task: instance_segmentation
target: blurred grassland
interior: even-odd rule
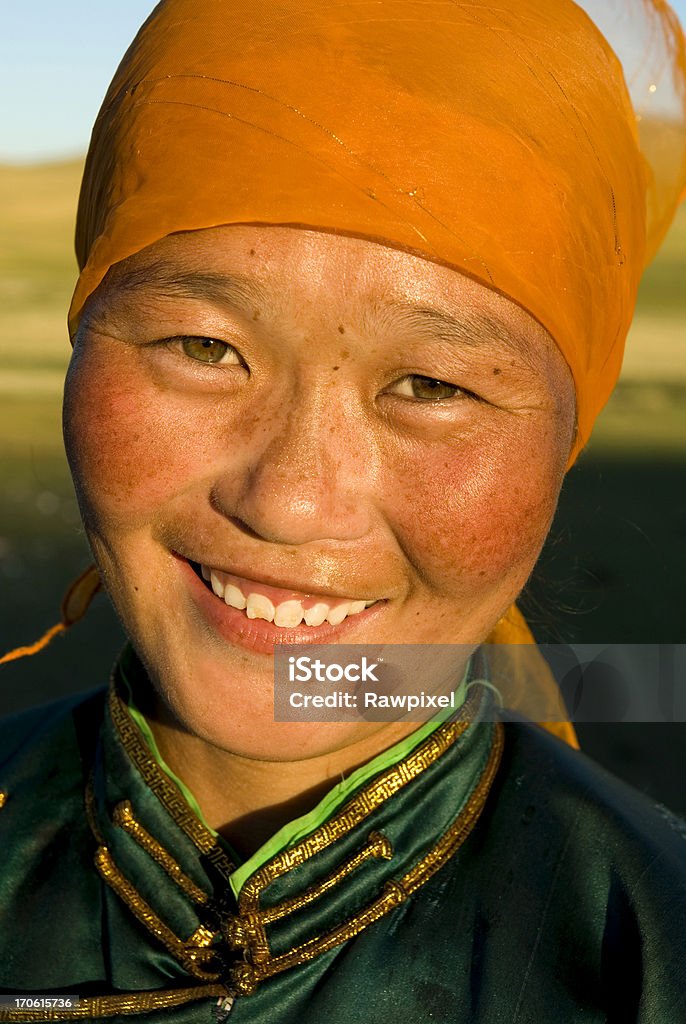
[[[46,618],[53,622],[64,582],[87,557],[61,440],[60,396],[69,350],[64,318],[75,274],[71,240],[82,161],[54,165],[0,168],[0,641],[4,648],[27,637],[35,638]],[[36,576],[45,592],[45,598],[36,596]]]
[[[681,583],[665,591],[665,574],[686,569],[673,553],[679,541],[683,552],[684,465],[686,465],[686,209],[682,209],[657,260],[645,276],[622,381],[601,419],[589,449],[569,477],[561,505],[561,526],[552,534],[553,555],[559,560],[561,536],[577,554],[553,573],[553,589],[562,593],[561,607],[571,606],[582,639],[591,642],[602,632],[607,640],[673,641],[685,639],[670,632],[684,616],[669,618],[669,610],[681,598]],[[72,241],[81,162],[25,167],[0,167],[0,650],[32,640],[54,620],[65,585],[89,559],[61,444],[60,391],[70,351],[65,320],[76,271]],[[99,681],[100,664],[110,663],[112,645],[122,637],[110,611],[98,612],[75,647],[63,639],[60,658],[41,662],[53,672],[59,668],[68,689],[70,674],[91,665],[92,684]],[[622,603],[628,587],[645,596],[659,590],[665,607],[655,606],[648,635],[631,634],[635,624],[625,618],[635,605]],[[576,596],[578,580],[593,578],[590,612],[586,601],[579,621]],[[28,686],[20,699],[29,704],[32,684],[24,673],[22,687]],[[98,633],[97,614],[102,616],[103,641]],[[649,539],[637,548],[637,533]],[[617,524],[629,522],[625,536]],[[89,642],[94,652],[91,662],[86,651]],[[663,625],[667,635],[654,635]]]

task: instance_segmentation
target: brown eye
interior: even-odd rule
[[[421,401],[434,401],[452,398],[461,393],[466,394],[459,387],[440,380],[418,375],[409,375],[398,381],[394,386],[391,393]]]
[[[181,347],[185,355],[195,360],[207,363],[240,363],[241,361],[235,349],[227,343],[212,338],[191,336],[174,339]]]

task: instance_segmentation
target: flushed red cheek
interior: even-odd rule
[[[543,458],[536,461],[514,455],[504,447],[495,457],[484,457],[482,445],[462,450],[457,446],[446,455],[445,448],[423,452],[410,466],[405,462],[402,474],[394,474],[394,507],[389,513],[395,520],[397,535],[404,537],[406,554],[429,584],[448,595],[474,583],[486,585],[509,574],[527,575],[544,539],[556,501],[557,483],[553,465]]]
[[[185,483],[192,480],[202,462],[203,433],[199,428],[196,436],[189,436],[188,426],[180,416],[173,416],[157,390],[140,382],[135,388],[122,385],[123,375],[93,366],[85,358],[68,379],[65,395],[65,440],[74,478],[88,518],[102,522],[123,523],[129,530],[148,523]]]

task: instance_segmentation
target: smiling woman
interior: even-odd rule
[[[359,745],[370,724],[286,725],[272,720],[273,647],[279,643],[472,644],[489,633],[525,584],[550,526],[573,438],[575,390],[564,358],[539,324],[506,298],[438,264],[361,239],[285,227],[229,226],[173,235],[114,267],[88,304],[77,335],[65,395],[66,442],[86,527],[103,579],[138,652],[184,733],[163,731],[161,744],[169,764],[178,768],[199,736],[218,750],[299,763],[290,786],[304,790],[355,765],[371,752],[415,727],[406,721]],[[238,817],[230,806],[218,812],[221,824]],[[204,768],[190,787],[197,793],[206,786]],[[318,607],[320,623],[301,620]],[[206,584],[190,566],[206,566]],[[226,576],[236,599],[227,604]]]
[[[515,605],[548,533],[562,483],[616,379],[642,269],[670,220],[685,182],[683,35],[666,4],[632,4],[633,24],[661,33],[679,140],[651,175],[620,61],[593,21],[571,0],[319,2],[163,0],[127,51],[95,125],[76,226],[81,272],[69,315],[74,349],[65,389],[64,438],[96,569],[131,639],[108,689],[3,724],[0,831],[9,859],[0,894],[0,989],[13,993],[81,993],[81,1006],[0,1008],[0,1020],[153,1017],[158,1021],[381,1021],[673,1021],[686,1000],[682,929],[686,856],[680,825],[583,758],[562,718],[545,729],[499,707],[489,672],[496,662],[526,699],[552,688],[539,658],[508,647],[533,639]],[[329,716],[325,722],[274,720],[276,652],[294,644],[343,650],[345,645],[402,645],[421,654],[417,674],[431,683],[448,649],[451,711],[425,722]],[[57,949],[45,917],[68,924]]]

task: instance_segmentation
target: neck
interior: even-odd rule
[[[333,786],[355,770],[417,729],[417,723],[387,723],[347,746],[321,755],[293,761],[271,761],[247,757],[217,747],[182,729],[164,706],[157,702],[146,714],[161,755],[172,770],[191,790],[207,823],[226,839],[243,858],[248,858],[286,823],[310,811]]]

